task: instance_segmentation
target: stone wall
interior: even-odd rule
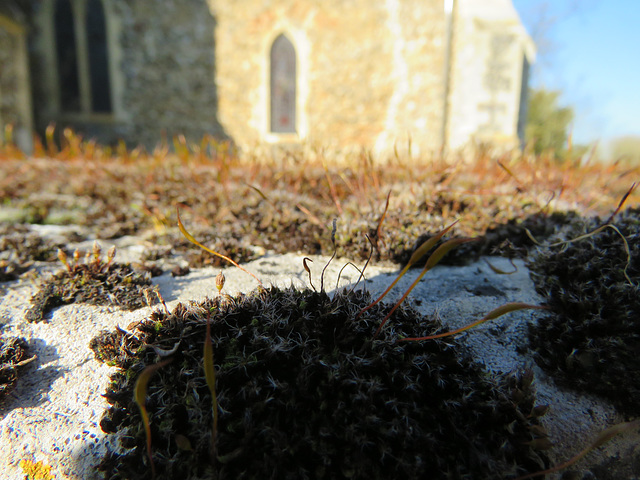
[[[226,134],[217,119],[218,100],[215,81],[215,51],[214,36],[216,25],[205,0],[119,0],[115,2],[117,16],[120,20],[122,58],[121,62],[124,81],[122,104],[126,106],[127,138],[151,146],[159,141],[164,131],[169,138],[180,133],[192,140],[199,140],[206,134],[224,138]]]
[[[287,0],[266,3],[260,0],[238,0],[234,2],[210,0],[211,10],[219,25],[216,31],[217,61],[217,83],[220,100],[220,121],[242,147],[261,142],[284,143],[302,141],[327,147],[364,146],[381,150],[393,148],[396,139],[405,142],[409,136],[417,147],[430,148],[437,146],[442,118],[444,18],[441,1],[393,0],[374,2],[367,0],[326,0],[322,2]],[[298,64],[297,135],[276,135],[269,132],[269,54],[272,42],[279,34],[286,34],[296,50]]]
[[[132,145],[141,144],[152,149],[164,135],[170,140],[173,135],[184,134],[190,141],[198,141],[206,134],[226,139],[226,133],[217,119],[217,96],[215,80],[215,52],[214,35],[216,26],[205,0],[103,0],[107,29],[113,111],[109,114],[95,114],[91,112],[61,112],[55,56],[53,17],[53,2],[46,3],[38,10],[34,23],[32,43],[34,47],[33,65],[36,82],[34,93],[38,106],[38,126],[41,131],[52,121],[60,127],[68,125],[103,142],[113,143],[122,138]]]
[[[28,64],[26,46],[26,33],[23,26],[0,14],[0,135],[4,135],[5,125],[13,125],[13,141],[25,151],[30,151],[32,144],[31,132],[33,128],[30,97]]]
[[[0,75],[0,123],[2,126],[8,123],[16,123],[19,119],[17,108],[17,99],[15,94],[17,90],[17,82],[15,58],[13,53],[16,49],[16,35],[13,35],[0,25],[0,63],[2,66],[2,75]]]
[[[509,0],[369,0],[233,0],[103,0],[108,38],[112,112],[96,114],[87,109],[86,95],[82,112],[61,112],[53,26],[53,2],[35,2],[35,15],[32,31],[34,94],[40,130],[54,120],[60,127],[69,125],[106,143],[122,138],[132,145],[154,146],[163,138],[181,134],[196,142],[206,134],[233,141],[247,150],[258,144],[303,144],[325,148],[367,148],[379,154],[405,148],[410,141],[414,154],[430,154],[446,144],[455,148],[471,140],[514,141],[518,133],[518,118],[523,119],[522,73],[529,41]],[[270,54],[273,41],[283,34],[295,50],[295,133],[273,133],[270,124]],[[77,13],[85,11],[86,0],[69,0]],[[452,17],[444,12],[447,4],[453,5]],[[447,62],[447,45],[451,38],[451,57]],[[447,29],[451,18],[453,29]]]
[[[527,72],[524,66],[533,61],[535,50],[510,0],[486,0],[481,4],[476,0],[458,0],[454,29],[454,57],[452,61],[450,111],[448,130],[448,143],[451,148],[461,147],[470,142],[488,142],[514,148],[521,141],[519,127],[526,111],[526,98]]]

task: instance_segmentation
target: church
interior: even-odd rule
[[[59,129],[68,126],[85,136],[110,145],[122,139],[129,145],[152,148],[162,139],[182,134],[189,142],[199,142],[205,134],[231,142],[242,150],[261,145],[307,145],[331,149],[366,149],[380,155],[411,144],[413,153],[423,154],[460,148],[469,144],[488,143],[512,148],[521,145],[524,130],[528,72],[536,51],[510,0],[233,0],[6,0],[0,8],[0,127],[11,123],[16,139],[27,147],[32,131],[41,132],[52,122]]]

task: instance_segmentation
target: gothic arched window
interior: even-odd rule
[[[274,40],[270,54],[270,131],[274,133],[296,133],[296,53],[292,44],[284,35],[280,35]]]
[[[74,16],[72,6],[70,0],[57,0],[55,4],[54,18],[56,49],[58,64],[58,77],[60,89],[60,106],[62,111],[73,112],[80,111],[81,107],[80,102],[80,88],[78,74],[78,66],[77,45],[74,24]]]
[[[111,113],[112,107],[106,21],[102,0],[54,0],[54,26],[57,61],[57,69],[61,111],[66,112],[99,113]]]
[[[101,0],[89,0],[87,4],[86,30],[88,39],[89,71],[91,90],[91,107],[94,112],[111,112],[110,85],[108,63],[107,38],[104,12]]]

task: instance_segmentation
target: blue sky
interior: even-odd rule
[[[598,140],[605,142],[614,137],[626,135],[640,135],[640,0],[513,0],[514,5],[528,31],[538,45],[538,57],[532,73],[531,86],[563,91],[561,102],[574,108],[576,116],[573,130],[575,143],[587,143]]]

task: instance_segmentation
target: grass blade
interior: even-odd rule
[[[334,218],[332,224],[331,240],[334,248],[333,254],[332,255],[323,269],[321,275],[321,287],[320,291],[324,293],[324,278],[325,272],[327,268],[331,262],[335,257],[337,253],[337,249],[335,237],[336,233],[337,225],[337,220],[338,219]]]
[[[423,243],[412,255],[409,261],[400,273],[387,289],[381,294],[379,298],[366,307],[361,310],[356,317],[356,321],[362,314],[380,302],[416,262],[420,260],[428,251],[432,249],[435,245],[458,221],[456,221]]]
[[[338,290],[341,277],[342,273],[347,266],[351,266],[360,274],[359,277],[358,281],[359,283],[360,279],[364,278],[364,270],[362,270],[353,263],[352,262],[348,262],[344,265],[343,265],[338,274],[336,282],[336,286],[335,289]],[[352,292],[356,285],[354,284],[353,288],[349,291]]]
[[[146,367],[140,374],[134,387],[134,399],[140,410],[141,415],[145,431],[146,441],[147,453],[152,471],[152,478],[156,477],[155,467],[152,456],[151,445],[151,436],[148,412],[147,412],[145,404],[148,384],[150,379],[155,372],[172,361],[172,357],[160,362]]]
[[[325,176],[329,186],[330,193],[339,215],[343,215],[343,210],[340,201],[338,197],[337,191],[331,179],[327,163],[325,158],[323,154],[322,159],[322,165],[325,172]]]
[[[213,347],[211,337],[210,317],[207,315],[207,323],[203,354],[204,358],[204,366],[205,378],[212,397],[213,424],[212,427],[212,438],[211,447],[212,459],[216,459],[217,444],[216,446],[218,419],[218,407],[215,386],[216,377],[213,356]]]
[[[307,215],[308,220],[312,223],[316,225],[321,227],[324,226],[323,222],[315,215],[308,209],[301,204],[300,203],[296,203],[296,207],[300,210]]]
[[[381,230],[383,222],[386,217],[390,201],[391,189],[388,193],[383,213],[380,218],[377,227],[375,231],[374,242],[377,250],[378,248],[378,241],[380,240],[381,236]]]
[[[181,221],[179,210],[179,208],[176,208],[177,213],[178,225],[181,232],[185,237],[189,241],[194,244],[206,251],[230,263],[244,272],[248,274],[258,281],[261,286],[262,284],[261,280],[252,273],[248,271],[231,259],[205,246],[196,240],[185,228]]]
[[[246,186],[252,189],[260,195],[260,197],[270,204],[272,206],[276,209],[276,206],[259,188],[253,185],[243,182]]]
[[[377,227],[373,236],[373,240],[369,235],[365,234],[365,236],[369,242],[371,247],[370,253],[361,271],[361,273],[358,279],[354,285],[352,291],[364,276],[364,273],[374,253],[374,249],[379,251],[378,243],[381,238],[381,234],[382,224],[386,216],[388,210],[391,192],[390,190],[387,196],[385,207],[382,215],[378,222]]]
[[[450,225],[440,232],[423,243],[411,256],[407,266],[410,267],[419,261],[427,252],[433,248],[436,244],[458,221],[455,221]]]
[[[508,272],[500,269],[496,267],[487,260],[485,258],[485,262],[493,272],[499,275],[510,275],[514,274],[518,272],[518,267],[514,264],[513,259],[509,258],[509,261],[514,270]]]
[[[560,471],[574,464],[580,460],[593,450],[600,447],[618,434],[640,427],[640,418],[631,422],[621,423],[608,428],[599,434],[597,438],[588,446],[569,460],[559,465],[553,467],[546,470],[518,477],[514,480],[523,480],[546,475]]]
[[[316,290],[312,282],[312,279],[310,267],[308,266],[307,262],[309,262],[313,263],[313,260],[309,259],[308,257],[304,257],[303,260],[303,266],[304,268],[307,272],[309,276],[309,281],[310,285],[315,292]]]
[[[502,168],[509,176],[515,180],[518,185],[518,186],[522,186],[522,183],[508,167],[503,163],[499,160],[497,160],[497,162],[498,166]]]
[[[397,341],[419,341],[437,339],[457,334],[463,332],[483,323],[497,318],[508,313],[524,309],[549,309],[545,306],[532,305],[520,302],[512,302],[501,306],[493,310],[482,318],[470,324],[452,331],[423,337],[405,338],[400,339]]]
[[[606,224],[610,224],[613,220],[613,219],[621,209],[629,196],[630,196],[637,187],[638,185],[635,181],[630,188],[628,190],[623,196],[617,207],[605,223]]]
[[[423,271],[425,273],[439,263],[446,254],[453,249],[462,244],[471,242],[479,240],[476,238],[459,238],[449,240],[436,249],[432,255],[428,259]]]
[[[475,238],[461,238],[457,239],[450,239],[435,250],[428,259],[421,273],[414,281],[396,304],[383,320],[381,324],[376,331],[374,335],[374,339],[379,333],[395,310],[401,305],[409,294],[427,272],[440,262],[443,257],[452,249],[462,244],[478,240]]]

